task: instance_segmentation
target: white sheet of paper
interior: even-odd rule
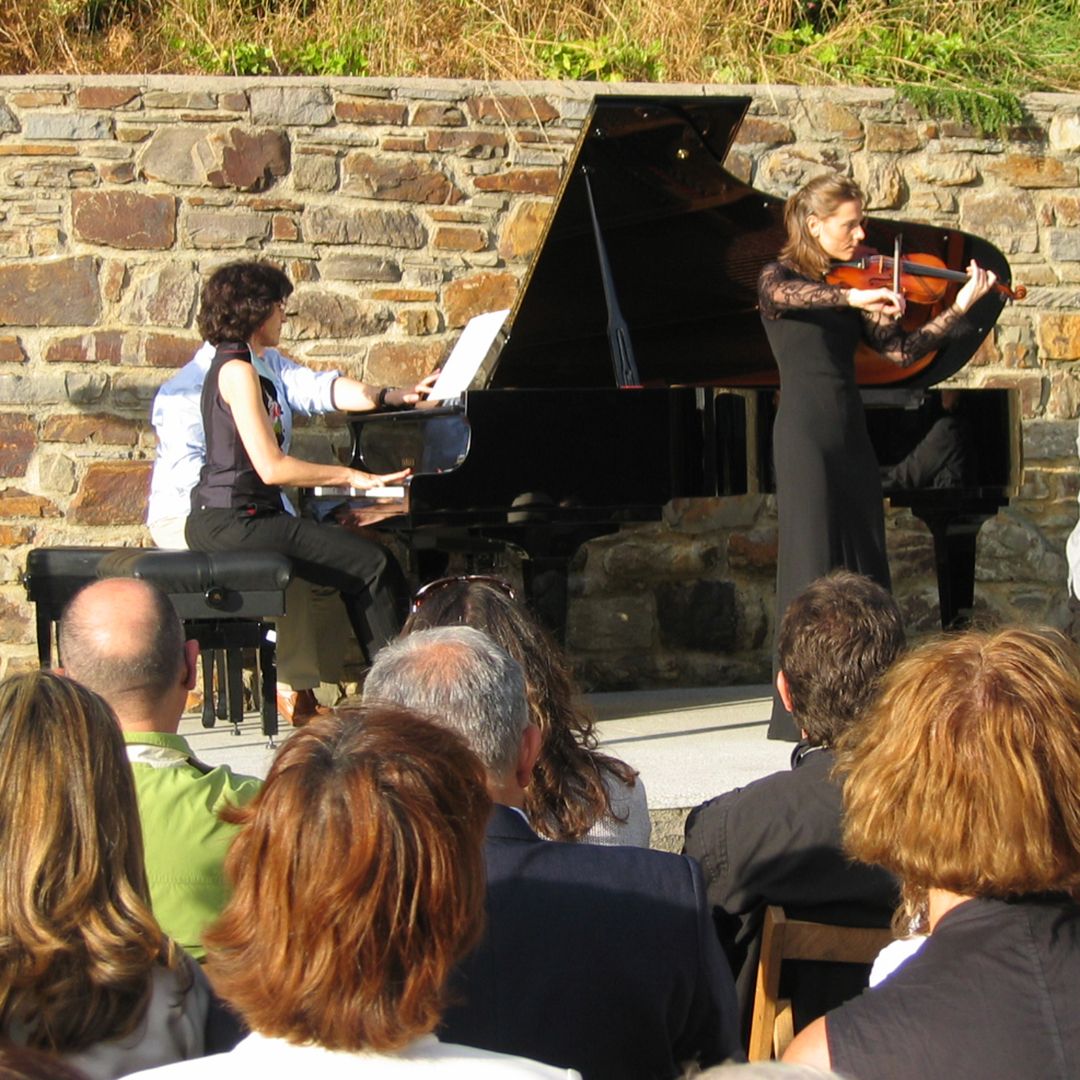
[[[428,401],[440,401],[458,397],[468,388],[506,319],[510,308],[497,311],[485,313],[470,319],[443,366],[429,396]]]

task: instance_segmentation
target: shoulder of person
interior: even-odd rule
[[[736,852],[732,845],[745,855],[757,847],[749,838],[771,833],[776,815],[788,812],[791,800],[789,794],[804,786],[793,770],[782,770],[716,796],[691,811],[684,828],[686,853],[701,862],[710,881],[721,873],[721,868],[730,871]]]

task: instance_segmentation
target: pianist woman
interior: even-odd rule
[[[282,498],[282,486],[334,485],[364,490],[403,479],[404,473],[376,476],[339,464],[318,464],[293,457],[282,450],[282,404],[275,381],[260,369],[260,355],[278,344],[292,286],[285,274],[264,262],[242,262],[220,267],[205,284],[198,322],[201,333],[217,349],[203,382],[201,409],[207,451],[198,483],[193,489],[184,535],[191,550],[275,551],[290,557],[296,577],[338,590],[355,634],[368,657],[397,632],[403,619],[407,596],[402,574],[395,561],[383,548],[338,524],[299,518],[288,512]],[[388,400],[388,395],[354,379],[337,379],[333,388],[336,407],[369,411]],[[413,404],[426,393],[426,381],[410,391],[395,390],[395,404]]]
[[[891,587],[885,544],[882,488],[855,378],[855,353],[860,340],[900,367],[911,364],[962,328],[965,312],[994,285],[995,275],[971,262],[968,278],[950,307],[919,329],[906,333],[898,323],[906,305],[902,295],[888,288],[853,289],[825,283],[832,262],[851,259],[865,236],[862,224],[864,198],[858,186],[847,178],[833,172],[813,179],[786,202],[784,218],[788,238],[776,261],[764,266],[759,278],[759,307],[764,327],[781,375],[780,405],[773,430],[779,524],[779,541],[776,624],[791,600],[812,581],[839,566],[868,576],[887,588]],[[795,722],[775,698],[769,737],[797,740]]]

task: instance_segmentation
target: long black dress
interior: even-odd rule
[[[766,333],[780,372],[781,390],[773,437],[779,528],[776,627],[789,603],[816,579],[839,566],[864,575],[889,589],[891,584],[886,550],[882,492],[878,465],[869,437],[855,375],[855,350],[861,338],[900,367],[913,362],[932,349],[958,325],[962,317],[954,308],[918,330],[906,334],[895,320],[865,314],[847,305],[846,289],[807,279],[781,262],[768,263],[759,276],[759,308]],[[768,737],[796,741],[801,732],[776,696]]]

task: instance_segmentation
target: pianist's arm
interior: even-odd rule
[[[333,383],[332,396],[335,409],[342,411],[372,411],[383,406],[398,408],[415,405],[427,397],[437,376],[437,372],[424,378],[412,387],[402,388],[397,387],[380,389],[362,381],[344,376],[337,378]]]

